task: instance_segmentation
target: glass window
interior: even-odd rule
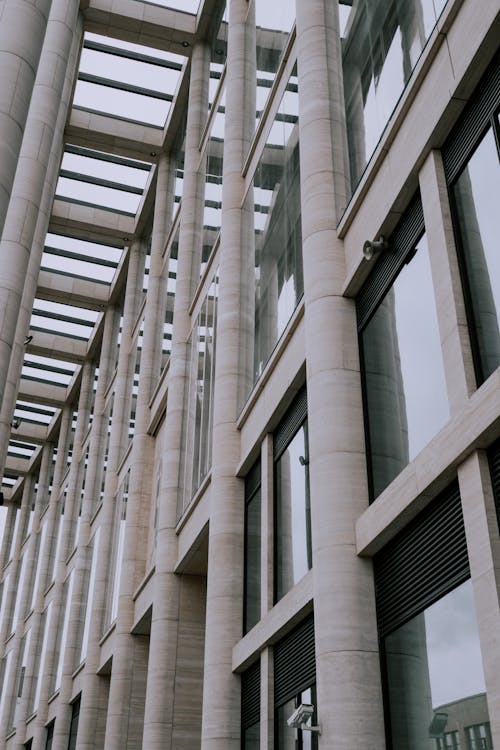
[[[490,127],[464,169],[451,187],[456,229],[463,262],[463,274],[469,311],[478,382],[482,383],[500,364],[500,255],[498,251],[498,237],[500,233],[500,216],[498,210],[498,197],[500,190],[499,150],[493,131]]]
[[[86,582],[87,586],[86,597],[85,616],[83,624],[83,628],[81,642],[81,648],[79,658],[79,664],[86,658],[90,629],[90,623],[93,609],[92,609],[95,581],[97,569],[97,563],[99,551],[99,537],[100,529],[98,528],[95,533],[93,538],[89,546],[88,552],[91,556],[91,565]]]
[[[76,746],[77,737],[79,720],[80,706],[81,700],[79,696],[72,705],[72,711],[70,728],[70,732],[68,744],[68,750],[75,750]]]
[[[302,704],[306,704],[313,705],[315,710],[308,724],[313,726],[317,725],[316,708],[317,703],[315,685],[299,693],[293,698],[277,708],[275,718],[275,747],[279,750],[316,750],[318,746],[317,734],[309,731],[305,731],[288,726],[287,721],[296,709]]]
[[[307,419],[296,433],[283,452],[275,461],[275,600],[277,601],[287,593],[307,572],[312,566],[309,475]]]
[[[429,743],[430,738],[442,739],[441,747],[459,747],[459,745],[444,744],[443,733],[459,720],[463,723],[464,717],[487,713],[484,678],[471,581],[468,580],[387,636],[383,642],[392,745],[393,749],[411,747],[433,747]],[[446,741],[453,741],[453,734]]]
[[[247,318],[249,322],[249,339],[244,354],[248,358],[242,366],[251,387],[260,375],[299,301],[303,293],[299,149],[298,142],[298,97],[296,68],[289,81],[256,170],[252,186],[247,195],[243,218],[244,224],[245,242],[251,248],[253,235],[253,252],[249,252],[247,257],[248,267],[244,271],[244,279],[254,279],[254,295],[249,288]]]
[[[487,723],[477,724],[472,726],[466,727],[465,731],[467,740],[467,750],[493,750],[493,747],[491,734],[490,723],[486,722]]]
[[[260,460],[253,467],[245,481],[245,564],[244,609],[244,633],[248,632],[261,618],[261,467]]]
[[[255,0],[256,46],[257,83],[256,106],[256,113],[257,121],[260,119],[271,88],[274,82],[282,56],[283,52],[288,40],[290,32],[295,21],[295,0],[275,0],[271,3],[264,0]]]
[[[419,452],[449,419],[449,409],[427,243],[424,235],[417,245],[414,254],[408,255],[406,263],[361,334],[361,343],[368,432],[367,437],[372,495],[376,498],[397,475]]]
[[[200,271],[202,274],[221,228],[222,212],[223,149],[225,109],[225,91],[223,91],[219,103],[218,109],[215,115],[206,151],[205,180],[205,198],[204,202],[202,259]]]
[[[346,118],[352,188],[354,190],[411,75],[412,71],[444,5],[443,0],[436,3],[431,0],[360,0],[351,4],[350,13],[347,17],[345,6],[340,9],[341,31],[343,38],[343,65]]]
[[[128,470],[124,477],[117,493],[115,509],[115,515],[113,535],[113,544],[111,565],[112,571],[108,579],[107,606],[107,615],[105,625],[110,626],[116,618],[118,613],[118,606],[120,579],[122,567],[124,546],[129,484],[130,469]]]
[[[53,737],[55,720],[54,720],[47,726],[46,730],[47,732],[46,737],[45,750],[51,750],[52,748]]]

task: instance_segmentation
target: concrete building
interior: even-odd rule
[[[0,554],[0,750],[430,750],[500,748],[500,254],[500,103],[500,0],[169,0],[160,5],[134,0],[0,0],[0,462],[3,538]],[[481,719],[454,729],[443,716],[479,700]]]

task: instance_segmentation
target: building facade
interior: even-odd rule
[[[0,455],[3,537],[0,553],[0,750],[472,750],[500,748],[500,165],[500,4],[498,0],[183,0],[155,4],[134,0],[2,0],[0,14]]]

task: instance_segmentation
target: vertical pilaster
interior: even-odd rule
[[[455,245],[445,173],[440,152],[431,151],[420,172],[419,179],[435,296],[448,397],[451,415],[457,414],[476,387],[476,383],[465,309]]]
[[[372,568],[370,561],[359,559],[356,554],[354,524],[368,505],[360,376],[354,302],[342,297],[345,263],[343,245],[336,233],[337,218],[345,205],[347,190],[347,155],[345,131],[341,52],[337,6],[329,0],[297,0],[297,18],[301,189],[309,436],[316,663],[317,667],[318,718],[322,726],[319,748],[371,750],[385,745]]]
[[[168,397],[165,428],[165,450],[160,492],[153,602],[143,738],[143,746],[155,750],[175,749],[175,732],[182,719],[174,716],[174,689],[180,609],[180,582],[174,571],[177,555],[176,521],[178,493],[183,491],[179,479],[184,413],[184,396],[187,385],[187,340],[190,329],[189,309],[200,268],[202,243],[204,185],[204,176],[200,171],[200,155],[199,146],[208,111],[208,98],[210,47],[200,41],[192,50],[186,134],[185,163],[174,310],[173,335],[168,377]],[[194,716],[191,727],[193,746],[197,744],[199,732]]]
[[[138,671],[144,672],[147,665],[147,643],[145,637],[131,635],[134,612],[133,593],[145,573],[146,531],[149,522],[153,471],[154,441],[148,433],[150,410],[149,404],[155,378],[158,377],[163,329],[163,315],[159,315],[162,305],[161,295],[166,295],[167,279],[162,271],[163,251],[173,201],[171,164],[167,155],[163,153],[159,159],[151,250],[151,263],[145,312],[146,325],[144,331],[132,453],[129,491],[117,620],[115,627],[113,665],[111,676],[105,746],[107,750],[119,750],[134,746],[142,738],[143,720],[141,709],[133,699],[133,690],[138,681]]]
[[[474,452],[458,469],[458,474],[473,591],[486,688],[487,700],[493,743],[493,747],[500,745],[500,675],[498,667],[498,634],[500,630],[500,541],[497,517],[487,456],[482,452]]]
[[[202,750],[227,750],[240,748],[240,680],[232,671],[232,648],[242,635],[242,597],[244,530],[244,484],[236,475],[240,454],[240,437],[236,424],[239,402],[241,344],[246,321],[241,302],[245,286],[253,281],[252,277],[242,278],[247,250],[243,243],[245,217],[240,208],[244,197],[243,163],[247,153],[255,118],[255,34],[252,19],[247,23],[249,6],[246,0],[234,0],[230,3],[229,14],[226,97],[226,111],[232,114],[225,119],[221,246],[220,251],[220,278],[217,327],[213,430],[212,477],[210,493],[210,512],[202,734]]]
[[[129,262],[123,312],[123,327],[114,388],[113,414],[105,479],[103,504],[99,516],[100,539],[94,592],[91,605],[93,612],[90,629],[83,683],[79,728],[77,743],[78,750],[95,750],[97,722],[102,700],[100,678],[97,674],[99,655],[99,646],[107,610],[107,597],[109,589],[109,577],[112,564],[116,494],[118,487],[118,467],[127,445],[128,428],[133,372],[135,365],[136,350],[132,345],[132,336],[137,314],[138,291],[142,284],[144,265],[144,248],[141,240],[134,240],[129,250]]]

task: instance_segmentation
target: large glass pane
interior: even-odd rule
[[[500,193],[500,173],[498,152],[493,133],[490,128],[452,188],[457,224],[464,261],[466,280],[471,306],[471,317],[473,321],[473,340],[476,352],[476,362],[479,382],[483,382],[500,364],[500,334],[499,330],[500,308],[500,254],[498,250],[498,238],[500,234],[500,214],[498,210],[498,197]]]
[[[247,255],[248,267],[244,269],[244,284],[248,286],[249,280],[255,278],[255,292],[248,288],[248,299],[242,299],[243,312],[248,323],[248,342],[244,349],[241,371],[245,373],[246,382],[242,389],[242,401],[247,396],[250,388],[259,376],[298,303],[303,293],[299,152],[298,141],[298,96],[296,70],[289,81],[254,176],[253,185],[247,196],[243,218],[244,245],[254,250]]]
[[[432,438],[449,419],[449,409],[427,244],[425,235],[418,244],[414,256],[408,261],[364,330],[361,337],[368,426],[369,459],[373,496],[377,497],[383,490]]]
[[[245,536],[245,599],[244,622],[244,633],[248,632],[261,618],[261,508],[260,468],[260,464],[251,472],[251,477],[257,470],[259,474],[258,485],[250,490],[246,481],[245,493],[246,499]]]
[[[290,31],[295,21],[295,0],[275,0],[271,3],[266,0],[255,0],[256,43],[257,85],[256,112],[257,120],[259,120],[275,78]]]
[[[359,0],[352,3],[350,14],[346,18],[346,9],[342,6],[340,16],[343,39],[343,56],[344,90],[352,188],[354,190],[379,140],[385,126],[410,77],[411,73],[441,10],[441,2],[437,8],[432,0]]]
[[[453,743],[464,731],[464,724],[471,723],[486,724],[488,720],[484,678],[473,598],[472,585],[468,580],[387,637],[384,642],[391,731],[394,748],[398,750],[436,750],[441,747],[460,747],[460,743]]]
[[[276,600],[278,600],[300,580],[312,566],[308,459],[307,422],[305,422],[275,464],[276,509],[276,535],[275,546],[276,568]]]

